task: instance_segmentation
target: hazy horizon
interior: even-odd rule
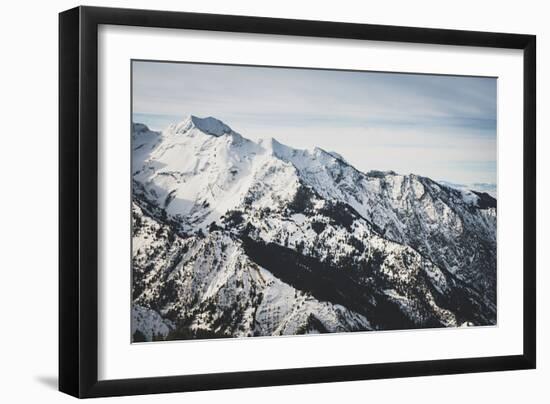
[[[221,120],[243,136],[252,140],[272,137],[294,148],[310,149],[316,146],[338,153],[360,170],[391,170],[404,174],[412,173],[460,184],[484,183],[496,184],[496,78],[491,78],[301,69],[133,61],[133,120],[147,125],[154,130],[160,130],[190,114],[202,117],[211,116]]]

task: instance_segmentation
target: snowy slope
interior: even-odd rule
[[[146,193],[145,197],[164,209],[169,216],[180,222],[182,231],[195,231],[200,228],[204,229],[212,222],[217,220],[229,210],[241,204],[252,187],[264,186],[265,198],[255,202],[267,205],[288,201],[297,182],[296,172],[292,166],[267,154],[263,147],[244,138],[219,121],[212,118],[200,119],[192,116],[178,124],[170,126],[161,136],[161,141],[157,143],[140,169],[134,172],[134,179],[144,186]]]
[[[487,195],[465,190],[457,190],[437,183],[427,178],[414,175],[400,175],[393,172],[376,172],[362,173],[341,159],[318,148],[312,152],[293,149],[273,141],[274,154],[280,158],[291,163],[297,168],[302,179],[326,199],[340,201],[349,205],[362,216],[376,225],[384,237],[413,247],[436,263],[479,288],[484,293],[488,293],[492,301],[496,300],[496,200]]]
[[[175,329],[174,323],[169,320],[162,318],[158,313],[151,309],[141,306],[138,304],[133,304],[132,309],[132,334],[135,335],[139,331],[142,341],[139,342],[151,341],[155,338],[162,339],[166,337],[169,333],[171,331]]]
[[[205,237],[191,237],[183,239],[170,228],[146,216],[138,206],[134,205],[133,212],[135,233],[133,247],[134,277],[134,304],[138,307],[153,307],[166,322],[169,317],[177,322],[186,324],[192,332],[203,331],[214,337],[221,336],[283,335],[287,334],[365,330],[370,329],[368,319],[341,306],[319,301],[310,295],[296,289],[276,278],[271,273],[250,260],[243,249],[240,241],[220,231],[211,232]],[[144,330],[137,326],[148,338],[152,335],[150,321]]]

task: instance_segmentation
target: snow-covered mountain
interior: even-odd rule
[[[157,133],[138,123],[133,125],[133,284],[135,340],[201,338],[312,333],[496,324],[496,200],[488,194],[467,190],[459,190],[417,175],[399,175],[393,172],[360,172],[336,153],[316,148],[312,151],[293,149],[274,140],[251,142],[218,119],[190,117]]]

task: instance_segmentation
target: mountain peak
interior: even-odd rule
[[[328,151],[320,147],[315,147],[313,150],[314,154],[328,156],[329,158],[333,158],[342,162],[349,164],[344,158],[343,156],[336,152],[332,151]]]
[[[182,134],[187,132],[192,129],[197,129],[206,134],[218,137],[228,134],[237,134],[230,127],[223,122],[213,117],[209,117],[201,118],[194,115],[190,115],[180,122],[169,127],[169,131],[170,131],[176,134]]]
[[[272,137],[271,138],[264,142],[264,144],[270,148],[273,152],[275,155],[282,154],[287,154],[292,151],[295,150],[288,146],[283,144],[276,139]]]
[[[150,130],[148,126],[142,123],[140,123],[132,122],[132,133],[138,134],[136,133],[142,133],[149,132]]]

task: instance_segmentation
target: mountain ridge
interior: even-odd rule
[[[348,163],[339,154],[316,148],[311,151],[295,149],[273,140],[256,143],[245,138],[215,118],[191,117],[161,132],[152,132],[143,124],[133,124],[133,203],[135,238],[143,237],[143,222],[156,231],[146,236],[170,249],[160,234],[171,234],[170,239],[182,239],[174,258],[179,266],[176,276],[141,239],[133,254],[134,278],[138,286],[133,303],[142,310],[153,310],[193,337],[205,332],[218,336],[263,335],[269,330],[287,334],[298,329],[313,332],[355,331],[369,329],[409,328],[471,324],[492,324],[496,322],[496,199],[470,191],[457,190],[425,177],[376,171],[363,173]],[[239,288],[248,290],[248,298],[218,285],[219,294],[197,294],[191,286],[205,270],[190,264],[209,255],[203,248],[192,257],[186,257],[182,251],[192,241],[199,243],[213,237],[213,250],[225,244],[239,253],[231,258],[272,277],[279,288],[291,288],[296,295],[309,293],[308,304],[298,309],[291,298],[266,307],[263,299],[264,283],[231,265],[221,253],[215,258],[227,266],[208,265],[229,279],[237,275]],[[251,310],[282,310],[280,306],[293,311],[279,318],[280,323],[273,329],[257,323]],[[359,303],[337,297],[351,290]],[[248,318],[247,323],[231,324],[230,316]],[[329,284],[344,285],[337,296],[330,290]],[[186,301],[182,295],[194,295],[197,301]],[[216,234],[227,235],[225,243],[215,238]],[[230,311],[220,299],[233,302]],[[152,335],[149,329],[139,331],[144,335]],[[161,296],[171,296],[171,301],[162,301]],[[179,280],[174,286],[170,281],[172,276]],[[237,294],[245,303],[236,303]],[[331,283],[323,284],[321,279],[330,279]],[[277,262],[288,257],[284,265]],[[233,276],[226,272],[233,267]],[[370,289],[370,298],[363,294]],[[299,263],[292,272],[287,270]]]

